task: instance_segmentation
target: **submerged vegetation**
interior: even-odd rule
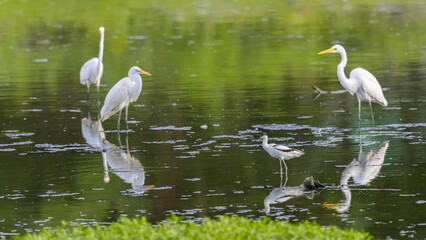
[[[179,218],[175,216],[156,226],[152,226],[145,218],[139,219],[122,218],[120,222],[114,223],[107,227],[102,227],[98,225],[91,227],[84,227],[80,225],[72,228],[68,223],[63,223],[62,227],[51,230],[45,229],[40,233],[17,237],[16,239],[124,239],[372,239],[371,234],[352,230],[343,230],[334,226],[328,228],[324,228],[317,224],[305,222],[303,223],[292,224],[287,222],[273,221],[267,218],[260,220],[252,220],[247,218],[236,216],[223,216],[215,220],[207,218],[203,220],[200,224],[193,222],[184,222]]]

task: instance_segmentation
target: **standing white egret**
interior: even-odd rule
[[[96,84],[97,88],[97,92],[98,102],[99,105],[99,88],[100,82],[103,72],[103,63],[102,63],[104,43],[104,34],[105,28],[100,26],[99,30],[100,34],[99,53],[98,57],[99,58],[95,57],[87,61],[82,67],[80,71],[80,83],[87,86],[87,101],[89,101],[89,94],[90,84]]]
[[[134,66],[129,69],[128,76],[117,82],[110,90],[107,95],[105,99],[104,104],[101,110],[101,121],[104,121],[117,112],[119,112],[119,115],[117,124],[117,128],[119,131],[120,124],[121,112],[124,107],[126,107],[126,112],[125,123],[127,128],[128,105],[132,102],[135,102],[138,98],[141,92],[142,88],[142,80],[139,74],[151,76],[151,74],[140,69],[139,67]]]
[[[356,94],[358,101],[359,105],[358,124],[358,128],[360,127],[361,111],[361,101],[368,101],[370,106],[371,113],[372,119],[372,124],[374,127],[374,117],[371,102],[374,102],[386,107],[388,103],[383,94],[382,89],[379,83],[375,77],[371,73],[366,70],[362,68],[357,68],[351,71],[349,80],[344,73],[344,69],[347,63],[347,57],[345,49],[340,45],[335,45],[329,49],[325,50],[321,52],[317,53],[318,55],[328,53],[339,53],[341,56],[341,61],[337,67],[337,72],[338,78],[342,86],[352,95]]]
[[[286,180],[284,184],[284,187],[288,179],[287,174],[287,169],[288,169],[286,165],[285,160],[288,160],[292,158],[301,156],[305,153],[299,150],[287,147],[287,146],[275,144],[271,143],[272,144],[268,144],[268,135],[264,132],[262,132],[260,136],[261,139],[263,139],[262,146],[266,152],[268,152],[271,157],[278,158],[280,161],[280,173],[282,176],[282,166],[281,162],[284,163],[285,168],[286,172]]]

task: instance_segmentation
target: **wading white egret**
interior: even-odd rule
[[[103,72],[103,63],[102,63],[104,43],[104,33],[105,29],[104,27],[100,27],[99,29],[100,35],[99,52],[98,57],[95,57],[87,61],[82,67],[80,71],[80,83],[87,86],[87,101],[89,101],[89,94],[90,84],[96,84],[97,88],[98,103],[99,105],[99,88],[100,82]]]
[[[344,73],[344,69],[347,63],[347,57],[345,49],[340,45],[335,45],[329,49],[317,53],[318,55],[328,53],[339,53],[341,56],[341,61],[337,67],[337,72],[338,78],[342,86],[352,95],[356,94],[358,100],[359,106],[358,123],[358,127],[360,127],[361,111],[361,101],[365,101],[369,102],[371,112],[372,122],[373,127],[374,125],[374,117],[371,102],[377,103],[385,107],[388,105],[387,101],[384,96],[380,85],[376,78],[369,72],[362,68],[357,68],[352,70],[350,74],[349,80]]]
[[[117,112],[119,112],[119,115],[117,124],[117,128],[119,131],[120,124],[121,112],[124,107],[126,108],[125,124],[127,129],[128,106],[131,102],[135,102],[138,98],[141,92],[142,88],[142,80],[139,74],[151,76],[151,74],[140,69],[139,67],[134,66],[129,69],[128,76],[117,82],[110,90],[107,95],[105,99],[104,104],[101,110],[101,121],[104,121]]]
[[[262,145],[265,151],[269,153],[269,155],[275,158],[278,158],[280,162],[280,173],[282,176],[282,166],[281,162],[284,164],[286,173],[286,180],[284,184],[284,187],[288,179],[287,174],[287,169],[288,169],[286,165],[285,160],[288,160],[292,158],[301,156],[305,153],[299,150],[287,147],[287,146],[275,144],[272,143],[268,144],[268,135],[264,132],[263,131],[259,137],[263,140]]]

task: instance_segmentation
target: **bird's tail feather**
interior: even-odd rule
[[[111,116],[115,114],[118,110],[113,110],[105,113],[105,111],[102,111],[103,109],[101,111],[101,122],[103,122]]]

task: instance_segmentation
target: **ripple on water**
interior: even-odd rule
[[[6,144],[0,144],[0,147],[14,146],[23,145],[29,145],[35,143],[32,141],[25,141],[21,142],[17,142]]]
[[[86,145],[88,144],[77,144],[79,143],[61,145],[59,144],[53,144],[45,143],[43,144],[35,144],[36,149],[37,148],[43,149],[45,150],[38,150],[31,153],[46,153],[46,152],[51,153],[67,151],[73,150],[71,151],[78,150],[84,150],[91,149]]]
[[[156,141],[144,142],[142,143],[151,144],[173,144],[182,142],[186,142],[186,140],[168,140],[166,141]],[[180,145],[178,146],[183,146],[181,145]]]
[[[196,181],[200,181],[202,179],[200,178],[185,178],[184,180],[188,181],[192,181],[192,182]]]
[[[6,133],[6,137],[7,136],[12,139],[18,139],[18,138],[30,136],[35,135],[35,133]]]
[[[148,129],[153,130],[165,130],[182,131],[188,131],[192,129],[192,127],[185,126],[183,127],[177,127],[170,125],[172,126],[161,126],[163,127],[152,126]]]

